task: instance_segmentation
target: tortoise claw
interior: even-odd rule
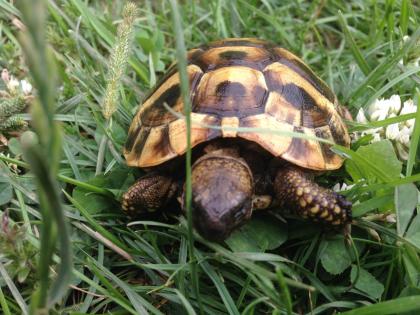
[[[349,221],[353,220],[352,219],[352,210],[351,212],[352,206],[352,202],[347,200],[343,195],[336,193],[335,192],[337,203],[345,212],[348,220]]]

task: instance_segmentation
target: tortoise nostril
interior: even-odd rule
[[[240,222],[241,220],[245,218],[249,211],[249,209],[248,205],[241,205],[238,207],[239,208],[232,211],[233,213],[233,217],[236,222]]]
[[[240,210],[234,213],[233,216],[236,221],[238,221],[243,218],[244,214],[245,216],[245,211],[242,209],[240,209]]]

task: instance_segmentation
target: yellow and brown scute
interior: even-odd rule
[[[351,141],[341,116],[340,106],[335,95],[319,77],[299,58],[287,50],[269,42],[257,39],[240,38],[216,41],[191,50],[188,54],[188,71],[192,109],[192,131],[191,136],[192,146],[220,137],[237,137],[255,142],[272,154],[301,167],[314,170],[330,170],[339,168],[342,164],[342,159],[330,150],[330,145],[312,139],[283,136],[280,132],[296,132],[328,140],[333,143],[348,147]],[[168,72],[152,91],[140,107],[131,125],[124,152],[129,166],[148,167],[158,165],[185,153],[186,149],[186,122],[173,112],[183,115],[183,105],[180,89],[179,75],[176,70],[176,65],[172,65]],[[247,129],[238,132],[237,127],[269,128],[274,133],[260,132]],[[220,127],[215,129],[208,126]]]

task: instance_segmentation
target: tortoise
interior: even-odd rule
[[[351,202],[330,189],[321,187],[313,181],[314,175],[323,171],[339,169],[344,160],[331,150],[331,145],[315,140],[320,138],[349,148],[350,138],[342,118],[351,119],[351,115],[338,101],[336,96],[322,80],[299,58],[287,50],[267,41],[250,38],[232,38],[212,42],[189,51],[187,55],[191,106],[191,144],[193,156],[192,173],[192,213],[194,226],[202,236],[210,240],[221,241],[250,218],[253,210],[269,208],[274,206],[331,227],[347,225],[351,219]],[[160,210],[177,197],[183,207],[183,161],[187,148],[186,131],[179,75],[174,63],[142,104],[132,122],[124,149],[124,154],[129,166],[142,168],[147,173],[135,182],[122,197],[122,208],[133,217],[144,212]],[[293,137],[292,131],[310,137]],[[262,132],[253,128],[274,130],[272,132]]]

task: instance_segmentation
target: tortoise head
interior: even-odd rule
[[[205,155],[194,163],[192,171],[192,197],[193,219],[195,227],[204,238],[216,241],[221,241],[228,237],[233,230],[243,224],[250,218],[252,209],[253,185],[253,177],[250,169],[244,160],[240,158],[224,155],[210,153]]]

